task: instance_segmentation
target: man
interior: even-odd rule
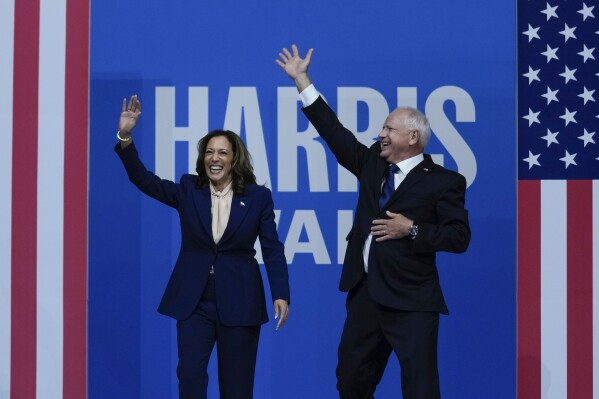
[[[431,135],[427,118],[416,109],[406,107],[393,110],[385,120],[377,142],[369,148],[360,143],[351,132],[344,127],[313,86],[307,73],[311,60],[313,49],[302,59],[294,44],[291,52],[285,48],[279,55],[278,64],[295,83],[303,103],[303,111],[332,151],[339,163],[359,179],[360,187],[354,222],[350,233],[340,283],[340,290],[348,292],[346,304],[347,315],[338,351],[337,386],[341,398],[372,398],[391,352],[395,352],[400,362],[403,399],[432,399],[440,397],[437,361],[437,346],[439,313],[448,314],[436,267],[436,251],[465,252],[470,240],[468,214],[464,207],[466,184],[464,176],[435,164],[429,155],[422,153]]]

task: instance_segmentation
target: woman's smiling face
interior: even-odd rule
[[[233,149],[231,144],[225,136],[215,136],[207,143],[204,155],[204,164],[207,176],[217,191],[222,191],[232,179],[232,173]]]

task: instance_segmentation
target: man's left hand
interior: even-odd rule
[[[394,213],[387,211],[386,213],[389,219],[375,219],[371,228],[371,232],[377,242],[392,239],[397,239],[405,237],[408,235],[408,228],[412,225],[413,221],[398,213]]]

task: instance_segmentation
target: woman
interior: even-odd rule
[[[273,300],[275,319],[279,318],[277,329],[284,324],[288,316],[289,290],[287,264],[282,243],[278,239],[274,217],[272,196],[270,190],[256,183],[250,156],[242,140],[234,132],[218,130],[211,132],[198,142],[197,175],[184,174],[178,184],[158,177],[146,169],[140,160],[132,138],[133,130],[141,113],[141,105],[136,95],[123,101],[115,150],[122,161],[131,182],[146,194],[177,210],[180,217],[182,240],[180,252],[162,299],[158,312],[177,319],[179,398],[206,398],[208,381],[207,366],[213,347],[217,343],[219,386],[221,398],[252,398],[255,366],[260,328],[268,320],[263,282],[255,256],[254,243],[259,237]]]

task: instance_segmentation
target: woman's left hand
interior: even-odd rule
[[[287,301],[282,299],[278,299],[274,301],[274,310],[275,320],[279,319],[277,324],[276,329],[277,330],[284,325],[288,317],[289,311],[289,306]]]

